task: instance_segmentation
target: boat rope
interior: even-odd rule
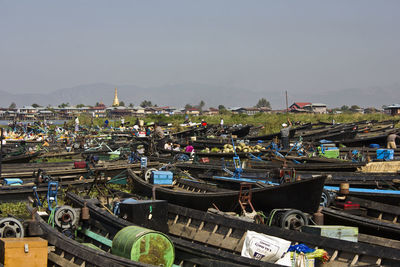
[[[268,221],[268,226],[271,226],[272,220],[275,214],[278,210],[279,209],[276,209],[272,210],[272,211],[269,216]]]
[[[51,225],[54,229],[55,219],[55,214],[56,208],[53,209],[52,208],[48,219],[48,224]]]

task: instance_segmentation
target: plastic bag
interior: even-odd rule
[[[294,251],[298,253],[311,253],[315,251],[315,249],[309,248],[307,245],[303,244],[296,244],[298,245],[293,245],[287,250],[291,252],[293,252]]]
[[[292,267],[314,267],[315,265],[315,260],[307,257],[307,254],[301,253],[291,252],[287,252],[282,258],[275,262],[275,264],[278,264],[283,266]]]
[[[242,249],[241,256],[245,257],[259,260],[273,263],[280,259],[290,246],[291,242],[283,239],[272,236],[270,236],[252,231],[247,231],[246,235]]]

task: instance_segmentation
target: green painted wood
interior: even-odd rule
[[[82,229],[81,232],[85,235],[109,247],[112,247],[112,240],[109,239],[102,236],[87,229]]]

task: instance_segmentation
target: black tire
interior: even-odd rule
[[[325,207],[329,207],[331,205],[332,199],[330,194],[328,190],[324,189],[321,196],[320,206]]]

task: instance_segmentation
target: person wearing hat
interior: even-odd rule
[[[396,143],[396,139],[400,139],[400,136],[394,133],[393,133],[389,135],[388,134],[387,141],[387,148],[390,149],[395,149],[397,148]]]
[[[287,150],[289,147],[289,138],[290,130],[292,126],[292,124],[290,120],[288,118],[288,124],[284,123],[282,124],[282,128],[280,132],[281,134],[282,149],[285,150]]]
[[[136,150],[139,155],[144,155],[145,151],[145,149],[143,145],[138,145]]]
[[[158,148],[163,149],[166,141],[165,139],[165,135],[163,130],[158,123],[155,123],[154,125],[154,129],[153,136],[155,140],[157,143]]]

